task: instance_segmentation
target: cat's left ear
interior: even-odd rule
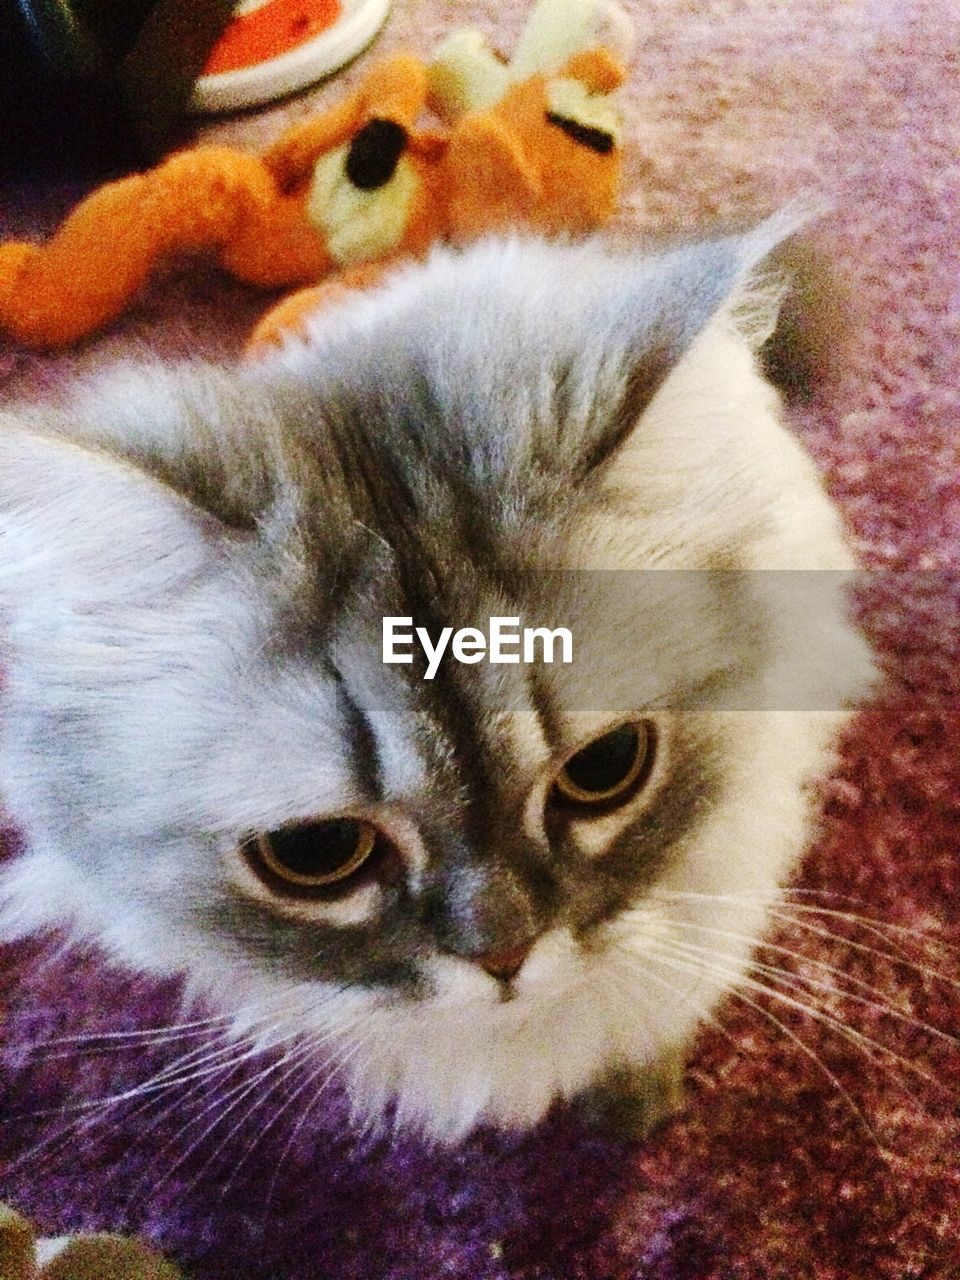
[[[787,209],[747,232],[676,248],[622,271],[597,307],[593,322],[606,353],[596,384],[607,410],[596,418],[580,457],[581,475],[586,475],[608,459],[633,429],[664,382],[714,320],[723,315],[756,354],[773,332],[786,285],[775,269],[763,270],[775,249],[809,219],[806,213]]]
[[[125,608],[154,606],[200,580],[222,557],[223,527],[165,484],[113,454],[57,435],[32,430],[15,419],[0,418],[0,603],[9,620],[41,627],[66,617],[115,620]]]

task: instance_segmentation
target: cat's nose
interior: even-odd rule
[[[472,958],[493,977],[503,980],[509,980],[518,973],[534,944],[536,938],[530,938],[512,947],[482,953]]]

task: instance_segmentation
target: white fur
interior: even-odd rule
[[[4,672],[0,773],[6,807],[29,836],[30,851],[3,871],[0,893],[7,936],[54,924],[100,937],[121,961],[160,972],[187,972],[190,992],[234,1013],[238,1033],[267,1041],[280,1034],[335,1036],[359,1116],[375,1117],[394,1099],[399,1120],[450,1140],[482,1122],[529,1126],[559,1097],[573,1097],[614,1065],[648,1063],[667,1045],[684,1043],[721,996],[728,981],[705,964],[681,975],[658,959],[658,947],[690,938],[690,926],[727,931],[735,968],[744,969],[772,900],[808,837],[808,784],[830,765],[832,742],[872,676],[867,647],[845,619],[842,574],[853,566],[839,521],[810,461],[782,423],[776,397],[757,372],[752,348],[764,324],[741,298],[714,318],[670,375],[607,474],[619,502],[568,547],[567,567],[697,570],[737,546],[748,570],[831,570],[815,611],[775,573],[755,577],[775,625],[772,655],[753,685],[736,689],[746,711],[722,699],[695,714],[723,743],[726,796],[671,860],[658,887],[584,950],[564,928],[543,935],[521,970],[510,1001],[477,965],[438,953],[426,965],[435,993],[424,1001],[279,979],[227,943],[215,943],[175,910],[179,895],[205,894],[242,833],[314,814],[352,812],[361,800],[331,744],[344,732],[330,687],[309,670],[277,670],[263,655],[264,626],[247,539],[212,529],[189,505],[115,459],[5,423],[0,439],[0,591]],[[346,307],[337,325],[366,333],[420,305],[421,295],[453,290],[467,310],[499,272],[560,327],[593,297],[594,284],[575,272],[562,308],[548,279],[556,250],[482,246],[462,260],[443,255]],[[663,707],[679,668],[708,674],[722,643],[694,586],[677,608],[677,577],[663,576],[663,607],[640,625],[627,711],[654,719],[669,753],[674,714]],[[178,402],[162,377],[107,392],[115,434],[176,441]],[[502,725],[532,782],[525,828],[535,842],[552,767],[543,737],[520,709]],[[383,706],[373,725],[394,792],[414,798],[427,781],[428,763],[396,739],[391,707]],[[414,824],[401,807],[372,817],[391,829],[416,879],[426,858]],[[331,908],[296,907],[344,924],[376,915],[374,890]],[[626,812],[583,831],[583,848],[595,857],[627,818]],[[603,728],[602,717],[569,708],[570,748]],[[482,351],[496,322],[479,301],[463,321]],[[276,359],[294,372],[314,355],[294,344]],[[72,713],[86,698],[98,701],[95,733]],[[227,872],[253,898],[264,893],[232,865]],[[314,322],[315,349],[331,340],[328,319]],[[65,738],[38,754],[47,724]],[[100,860],[109,847],[120,851],[105,882]],[[657,773],[635,803],[648,804],[660,781]],[[570,250],[587,267],[595,250]],[[197,831],[211,857],[197,859]]]

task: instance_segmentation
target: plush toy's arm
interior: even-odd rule
[[[216,249],[235,235],[242,224],[261,217],[277,202],[273,181],[258,157],[219,147],[201,147],[178,153],[152,171],[105,184],[80,203],[46,244],[0,243],[0,327],[30,346],[55,346],[77,340],[116,317],[143,284],[159,258],[172,251]]]
[[[426,98],[426,73],[422,63],[412,55],[398,54],[374,66],[357,91],[349,98],[324,114],[292,126],[264,153],[263,161],[281,188],[288,190],[307,181],[319,156],[348,141],[365,121],[373,118],[390,119],[410,129],[423,108]]]
[[[513,77],[517,82],[537,73],[552,74],[578,51],[593,45],[600,6],[599,0],[538,0],[531,12],[510,61]]]
[[[633,40],[633,22],[617,0],[537,0],[509,64],[497,55],[482,32],[472,27],[455,32],[440,44],[429,63],[430,105],[451,126],[470,112],[487,111],[503,100],[512,88],[539,76],[549,79],[559,75],[579,79],[591,93],[609,94],[622,84]]]
[[[430,106],[439,117],[450,125],[470,111],[486,111],[503,97],[510,85],[510,68],[497,57],[483,33],[475,28],[468,28],[454,33],[438,46],[427,68]]]
[[[245,348],[247,358],[261,358],[277,348],[282,347],[287,340],[304,337],[308,318],[322,309],[343,301],[349,294],[375,286],[391,268],[397,266],[395,261],[367,263],[350,268],[328,278],[319,285],[297,291],[280,301],[260,320],[250,335]]]

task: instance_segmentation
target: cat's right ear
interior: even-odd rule
[[[595,377],[597,392],[609,412],[593,417],[592,428],[583,438],[579,460],[581,478],[609,459],[633,430],[670,374],[681,364],[697,339],[718,316],[725,314],[746,345],[757,355],[775,326],[784,284],[774,275],[763,276],[762,270],[774,249],[808,220],[811,210],[786,209],[747,232],[696,243],[641,260],[634,270],[627,262],[596,308],[593,323],[604,358]]]
[[[0,608],[4,622],[51,622],[60,613],[81,613],[90,621],[127,606],[141,607],[157,604],[209,573],[212,561],[222,558],[223,532],[219,523],[139,468],[107,452],[82,445],[64,437],[27,429],[15,419],[0,419]]]

